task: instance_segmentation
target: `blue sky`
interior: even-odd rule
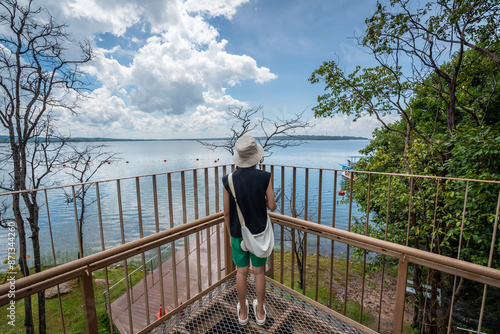
[[[316,124],[306,132],[316,134],[369,136],[378,123],[367,116],[353,123],[349,117],[340,115],[327,119],[315,119],[311,109],[324,88],[321,84],[311,85],[308,81],[309,75],[325,61],[337,59],[347,71],[357,65],[369,66],[371,59],[350,37],[364,32],[364,21],[374,10],[376,2],[372,0],[347,1],[343,0],[313,0],[307,1],[261,0],[44,0],[47,7],[58,20],[68,23],[75,40],[89,39],[94,46],[98,57],[83,68],[94,80],[93,90],[88,99],[80,103],[81,111],[77,116],[61,111],[58,116],[72,136],[126,138],[194,138],[219,137],[227,134],[232,121],[228,117],[228,106],[252,107],[261,105],[267,117],[289,117],[304,110],[304,118]]]

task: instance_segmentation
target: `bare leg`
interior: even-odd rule
[[[236,285],[238,297],[240,304],[240,312],[239,316],[241,320],[245,320],[248,315],[248,311],[246,307],[247,280],[249,268],[248,266],[244,267],[237,267],[236,281]]]
[[[257,316],[256,314],[257,319],[262,320],[264,319],[264,312],[263,308],[265,297],[266,290],[265,271],[265,265],[259,267],[254,267],[253,270],[255,280],[255,284],[257,296],[258,305],[257,306]]]

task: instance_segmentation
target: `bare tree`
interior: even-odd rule
[[[306,129],[313,126],[313,123],[301,120],[305,111],[294,115],[291,119],[279,118],[271,119],[265,116],[262,106],[247,108],[240,106],[231,106],[228,111],[230,116],[234,121],[231,126],[227,141],[220,143],[216,143],[204,141],[198,141],[203,145],[211,150],[222,148],[234,155],[234,143],[242,136],[247,135],[258,128],[264,136],[256,138],[262,146],[265,152],[264,158],[272,155],[272,151],[276,148],[283,148],[301,145],[303,142],[293,137],[294,131],[298,129]],[[261,113],[261,118],[256,118],[257,113]]]
[[[317,206],[313,205],[318,202],[316,196],[309,198],[307,208],[313,208],[313,210],[306,212],[306,207],[305,200],[302,200],[297,203],[297,191],[293,189],[293,185],[289,184],[286,188],[289,189],[288,193],[284,192],[280,189],[275,189],[275,195],[278,206],[276,210],[280,211],[281,201],[279,200],[281,196],[284,196],[284,206],[289,208],[290,215],[293,217],[300,217],[313,222],[318,212]],[[302,231],[293,229],[293,228],[284,227],[284,231],[283,240],[291,243],[293,252],[291,256],[295,255],[296,264],[299,276],[297,283],[302,290],[305,286],[304,265],[306,263],[307,249],[307,241],[306,234]],[[292,286],[295,284],[292,281]]]
[[[116,159],[117,154],[105,151],[105,145],[87,145],[82,148],[75,146],[71,147],[72,154],[67,163],[68,166],[67,173],[78,183],[72,187],[71,194],[64,188],[67,203],[73,203],[76,212],[79,207],[79,212],[77,219],[79,228],[78,233],[79,243],[78,258],[84,257],[83,248],[83,227],[88,208],[98,200],[94,197],[87,196],[89,189],[93,185],[89,183],[96,173],[103,165]]]
[[[33,0],[26,1],[22,4],[15,0],[3,0],[0,4],[0,27],[9,33],[0,35],[0,123],[9,135],[9,145],[0,160],[3,164],[9,164],[10,178],[4,179],[0,188],[11,191],[19,191],[41,188],[69,157],[65,156],[67,139],[57,132],[53,111],[65,109],[74,112],[78,101],[85,89],[84,73],[80,69],[80,65],[88,62],[95,57],[89,42],[74,43],[67,32],[67,25],[57,23],[53,16],[44,8],[34,6]],[[16,222],[19,241],[19,257],[22,276],[29,276],[29,269],[25,260],[27,252],[27,239],[26,222],[31,234],[35,272],[41,272],[39,232],[39,205],[36,191],[16,193],[12,194],[12,211]],[[39,333],[46,333],[44,290],[38,293]],[[25,301],[25,327],[27,333],[34,333],[31,298],[27,297]],[[82,57],[78,59],[67,59],[66,51],[77,48]]]

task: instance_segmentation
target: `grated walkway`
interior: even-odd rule
[[[271,280],[267,280],[266,300],[267,320],[265,326],[257,326],[251,303],[256,297],[252,274],[249,275],[248,286],[249,313],[250,321],[246,326],[239,326],[236,311],[237,298],[235,274],[231,278],[207,294],[175,314],[170,315],[171,317],[149,333],[156,334],[168,333],[175,334],[187,334],[246,333],[277,333],[281,334],[304,333],[349,333],[354,334],[369,333],[373,331],[364,332],[338,319],[332,314],[321,309],[297,295],[291,293],[277,283]]]

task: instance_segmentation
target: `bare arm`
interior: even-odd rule
[[[276,201],[274,195],[272,184],[272,177],[271,180],[270,179],[269,184],[266,191],[266,199],[267,207],[272,211],[274,211],[277,207]]]

